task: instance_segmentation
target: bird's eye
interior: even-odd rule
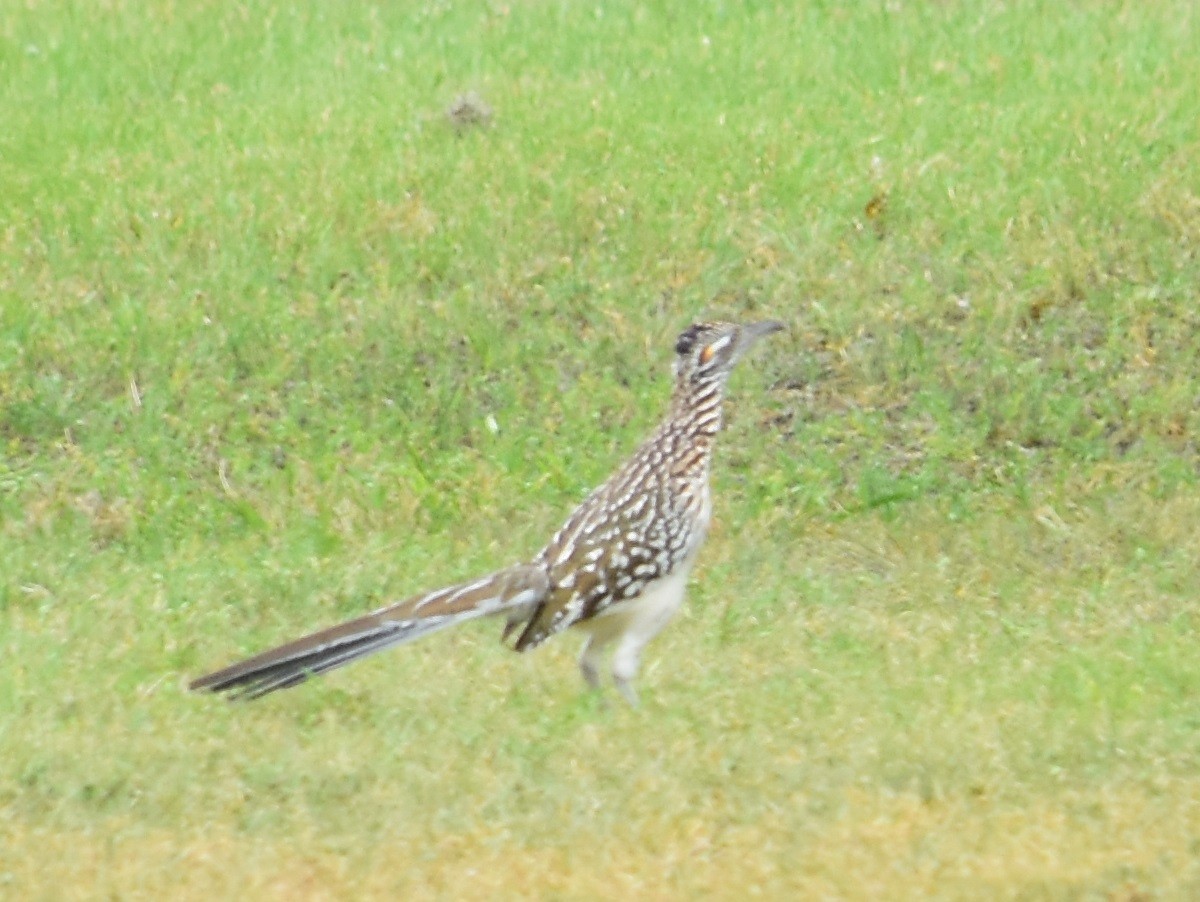
[[[708,364],[715,355],[716,349],[714,345],[707,345],[701,352],[699,358],[701,364]]]

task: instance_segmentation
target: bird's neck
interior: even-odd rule
[[[675,430],[693,439],[706,439],[710,442],[722,428],[722,412],[721,407],[725,382],[724,378],[714,378],[698,382],[686,378],[677,380],[672,397],[669,420]]]

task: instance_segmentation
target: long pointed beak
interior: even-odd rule
[[[771,334],[784,330],[785,326],[781,323],[776,321],[764,321],[742,325],[738,343],[737,354],[738,360],[763,338]]]

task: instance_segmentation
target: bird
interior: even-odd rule
[[[528,652],[562,631],[572,627],[587,636],[577,664],[589,688],[601,690],[604,661],[611,648],[610,671],[615,687],[632,707],[639,703],[634,683],[645,647],[664,628],[683,603],[688,577],[706,536],[711,517],[710,468],[715,440],[722,426],[722,399],[732,369],[760,339],[785,328],[777,321],[749,323],[701,322],[688,326],[674,343],[674,384],[666,417],[625,463],[577,507],[541,551],[532,558],[476,579],[420,594],[268,650],[191,681],[190,690],[224,693],[231,699],[254,699],[292,686],[375,653],[481,617],[505,615],[502,641],[518,652]]]

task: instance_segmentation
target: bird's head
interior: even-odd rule
[[[691,325],[680,334],[675,347],[676,355],[674,367],[677,382],[698,383],[724,380],[735,365],[761,338],[784,329],[783,324],[773,321],[764,321],[755,323],[741,324],[722,322],[708,322]]]

